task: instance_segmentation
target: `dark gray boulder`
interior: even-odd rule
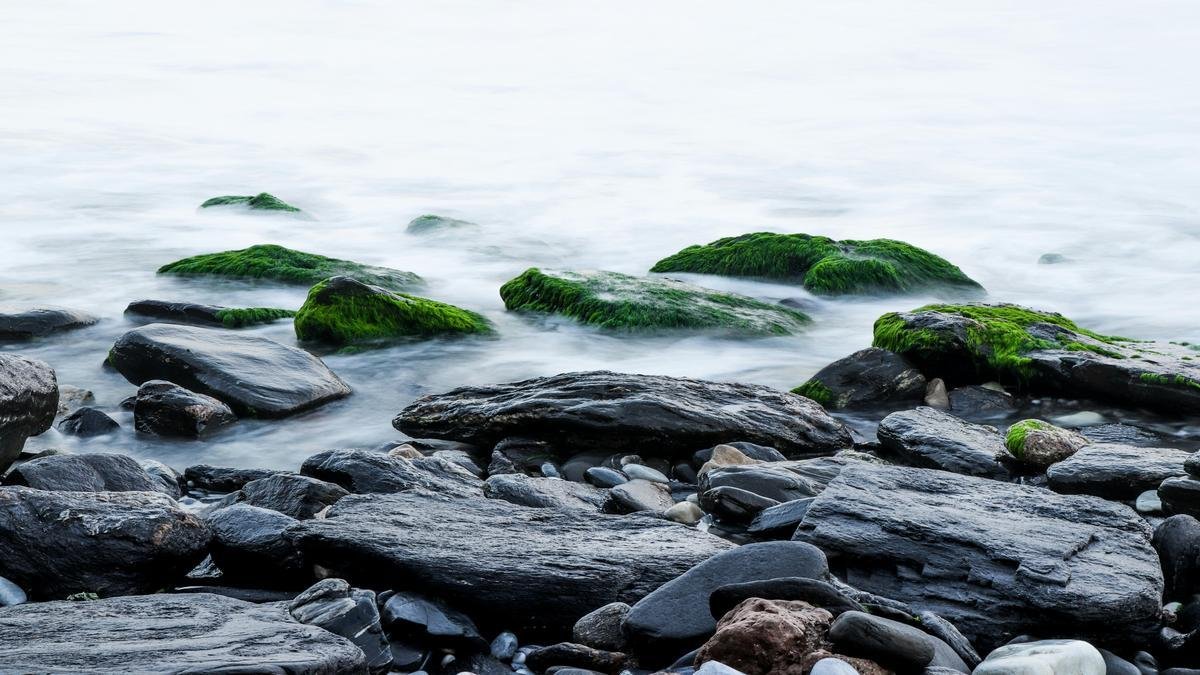
[[[175,501],[160,492],[53,492],[20,487],[0,487],[0,574],[26,589],[33,599],[55,599],[82,592],[96,593],[102,596],[154,592],[175,583],[204,558],[211,531],[204,522],[180,508]]]
[[[25,486],[39,490],[74,492],[159,492],[170,494],[160,482],[149,474],[132,458],[126,455],[102,453],[77,454],[60,454],[41,457],[16,466],[5,479],[5,484]]]
[[[92,437],[112,433],[120,428],[119,423],[97,408],[85,406],[77,409],[69,414],[58,423],[58,428],[62,433],[81,437]]]
[[[1164,597],[1168,600],[1186,600],[1200,592],[1200,521],[1190,515],[1175,515],[1164,520],[1154,531],[1153,544],[1158,553],[1164,577],[1165,589]]]
[[[485,496],[529,507],[577,509],[596,511],[602,506],[607,497],[607,492],[585,483],[574,482],[556,478],[532,477],[521,474],[502,474],[490,477],[483,484],[483,492]]]
[[[339,500],[324,519],[301,521],[287,531],[309,560],[360,586],[415,591],[442,599],[469,614],[479,611],[516,631],[523,626],[571,626],[576,619],[595,608],[614,601],[633,602],[709,557],[732,546],[722,540],[670,522],[640,517],[616,517],[570,510],[529,508],[481,497],[461,498],[416,489],[394,494],[352,495]]]
[[[237,491],[249,482],[273,475],[280,472],[274,470],[254,468],[219,467],[201,464],[185,468],[183,476],[186,485],[192,488],[221,493],[227,493]]]
[[[649,663],[668,662],[686,651],[700,646],[716,629],[716,622],[709,610],[709,598],[715,590],[727,584],[783,577],[800,577],[823,579],[829,574],[824,553],[814,547],[800,542],[785,541],[748,544],[709,558],[643,598],[633,605],[622,626],[633,651]]]
[[[839,653],[866,658],[901,671],[917,668],[945,668],[962,673],[968,673],[972,670],[945,642],[915,627],[894,620],[857,611],[849,611],[838,616],[829,629],[828,638]]]
[[[398,430],[416,437],[447,438],[484,446],[518,434],[578,450],[593,448],[640,451],[652,455],[692,453],[696,448],[740,440],[764,444],[790,455],[819,454],[851,446],[848,429],[810,399],[761,386],[667,377],[595,371],[564,374],[490,386],[459,388],[443,394],[422,397],[400,412],[392,423]]]
[[[28,310],[8,311],[0,310],[0,340],[23,340],[46,335],[56,332],[80,328],[92,325],[99,321],[96,317],[80,311],[54,308],[38,308]]]
[[[249,505],[277,511],[298,520],[310,519],[322,510],[350,493],[338,485],[307,476],[287,473],[280,473],[248,482],[241,489],[241,500]]]
[[[721,486],[700,492],[699,501],[704,511],[714,515],[722,524],[733,523],[747,524],[765,509],[779,505],[778,501],[738,488],[727,486]]]
[[[440,458],[428,457],[413,459],[367,450],[333,450],[316,454],[305,460],[301,468],[302,474],[336,484],[353,493],[388,493],[420,488],[449,495],[470,496],[481,494],[482,481],[459,465]]]
[[[792,391],[810,398],[830,409],[858,408],[919,401],[924,397],[927,379],[906,359],[889,351],[872,347],[860,350],[824,367],[805,383]]]
[[[150,324],[130,331],[118,338],[109,353],[108,362],[132,383],[139,385],[150,380],[167,380],[193,391],[215,397],[228,405],[240,416],[275,418],[291,415],[349,395],[351,389],[319,359],[308,352],[261,337],[210,328],[164,324]]]
[[[282,603],[255,604],[214,594],[190,593],[129,596],[81,602],[56,602],[34,603],[0,609],[0,664],[10,672],[163,673],[285,673],[297,675],[322,675],[332,673],[366,673],[362,651],[350,641],[320,628],[296,622]]]
[[[276,511],[244,504],[236,504],[214,510],[205,518],[213,534],[210,549],[213,561],[221,570],[228,582],[276,588],[301,586],[309,580],[311,573],[302,556],[291,541],[283,536],[284,531],[299,521]]]
[[[1150,545],[1150,528],[1131,508],[1089,496],[1062,495],[1043,489],[918,468],[865,465],[848,466],[811,505],[795,536],[819,547],[834,558],[834,568],[848,584],[943,615],[979,646],[992,647],[1022,633],[1057,633],[1119,643],[1150,641],[1157,628],[1163,582],[1157,554]]]
[[[388,639],[382,628],[375,593],[369,590],[351,588],[343,579],[324,579],[301,593],[288,604],[288,610],[292,617],[302,623],[318,626],[355,644],[364,654],[367,666],[371,671],[389,670],[392,665],[392,655]]]
[[[411,592],[396,592],[387,597],[382,609],[382,623],[392,634],[414,643],[481,650],[487,644],[473,621],[466,615],[452,608],[442,601]]]
[[[1156,489],[1165,511],[1170,514],[1186,514],[1200,518],[1200,479],[1190,476],[1167,478]]]
[[[917,466],[940,469],[962,474],[992,478],[1005,478],[1010,474],[997,460],[1007,454],[1003,438],[995,427],[970,423],[948,413],[929,407],[919,407],[915,409],[890,414],[880,422],[877,433],[881,445],[886,450]]]
[[[210,435],[236,422],[237,418],[230,407],[214,397],[194,392],[168,381],[160,380],[151,380],[140,384],[133,408],[135,429],[140,432],[171,437],[198,438]]]
[[[951,389],[948,393],[950,409],[955,415],[968,419],[988,419],[1006,416],[1011,414],[1019,408],[1018,401],[1009,393],[989,386],[975,385],[968,385]]]
[[[1088,494],[1115,500],[1133,500],[1142,492],[1156,488],[1167,478],[1185,476],[1184,463],[1191,453],[1168,448],[1154,448],[1099,443],[1086,446],[1067,459],[1051,465],[1046,472],[1049,487],[1056,492],[1071,494]]]
[[[0,354],[0,475],[19,456],[27,437],[39,434],[49,429],[53,423],[58,408],[59,391],[54,371],[43,362],[11,354]]]

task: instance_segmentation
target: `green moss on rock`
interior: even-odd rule
[[[277,308],[226,308],[216,312],[215,316],[226,328],[236,328],[272,322],[282,319],[295,316],[296,311]]]
[[[254,210],[262,210],[292,212],[302,212],[299,208],[293,206],[266,192],[251,196],[220,196],[209,199],[201,204],[201,208],[208,208],[216,206],[243,205]]]
[[[487,334],[493,331],[491,324],[479,314],[447,304],[370,285],[345,276],[339,276],[318,283],[311,289],[305,302],[295,316],[294,324],[297,337],[302,340],[320,342],[339,346],[386,341],[400,338],[423,337],[452,334]]]
[[[651,272],[684,272],[768,279],[799,283],[812,292],[827,295],[885,293],[907,293],[939,287],[946,287],[968,292],[979,292],[983,288],[951,263],[932,253],[906,243],[889,239],[837,241],[827,237],[802,234],[781,234],[760,232],[720,239],[705,245],[691,246],[655,264]]]
[[[290,249],[276,245],[256,245],[245,249],[198,255],[170,263],[159,268],[158,273],[189,276],[210,276],[237,279],[261,279],[290,284],[311,286],[332,276],[349,276],[366,283],[394,290],[404,290],[420,287],[422,279],[414,273],[382,267],[371,266]]]
[[[1019,459],[1023,458],[1025,447],[1025,440],[1030,431],[1039,430],[1049,430],[1054,428],[1053,425],[1036,419],[1028,419],[1016,423],[1011,426],[1006,433],[1005,442],[1006,447],[1013,456]]]
[[[807,397],[828,408],[834,401],[835,396],[833,391],[823,383],[815,379],[811,379],[803,384],[793,389],[792,393]]]
[[[473,228],[477,228],[477,224],[467,221],[429,214],[418,217],[409,222],[405,231],[411,234],[431,234]]]
[[[531,268],[501,287],[500,294],[509,310],[555,313],[575,318],[583,323],[608,329],[631,331],[674,329],[708,330],[755,335],[792,335],[811,322],[806,315],[796,310],[738,295],[719,292],[673,280],[640,278],[612,272],[578,272],[543,270]]]

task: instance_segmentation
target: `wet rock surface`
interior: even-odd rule
[[[12,310],[0,309],[0,340],[24,340],[57,332],[87,327],[96,323],[98,318],[84,312],[74,310],[53,308],[38,308],[25,310]]]
[[[992,478],[1006,478],[1009,472],[997,460],[1007,454],[1002,437],[995,427],[969,423],[951,414],[928,407],[921,407],[910,411],[897,412],[887,416],[879,425],[878,436],[883,448],[919,466],[944,470],[968,475]]]
[[[234,423],[237,419],[231,408],[216,398],[193,392],[165,380],[149,380],[139,387],[133,410],[135,428],[140,432],[172,437],[197,438],[215,433]]]
[[[51,455],[24,462],[13,469],[5,479],[5,484],[25,486],[39,490],[77,492],[161,492],[171,494],[161,481],[152,476],[132,458],[126,455],[103,453],[72,455]]]
[[[905,359],[889,351],[876,348],[867,348],[856,352],[821,369],[810,380],[793,391],[813,399],[830,409],[857,408],[887,404],[901,405],[905,402],[919,402],[924,396],[927,384],[924,375]]]
[[[420,488],[447,495],[470,496],[481,494],[482,481],[458,465],[440,458],[424,457],[412,459],[366,450],[335,450],[321,453],[308,458],[301,467],[302,474],[336,484],[353,493],[388,493]]]
[[[27,437],[39,434],[50,428],[54,420],[59,401],[59,391],[54,371],[43,362],[11,354],[0,354],[0,472],[6,469],[19,455]]]
[[[1133,499],[1146,490],[1153,490],[1168,478],[1185,476],[1184,463],[1191,453],[1168,448],[1151,448],[1112,444],[1093,444],[1083,448],[1067,459],[1050,466],[1046,473],[1050,488],[1057,492],[1075,494],[1089,494],[1111,499]]]

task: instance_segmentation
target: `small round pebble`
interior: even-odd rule
[[[498,635],[492,642],[490,646],[490,652],[491,656],[502,661],[509,661],[515,654],[519,645],[517,636],[512,631],[504,631]]]
[[[693,502],[689,501],[682,501],[667,509],[664,513],[665,518],[675,522],[689,525],[693,525],[700,521],[704,514],[703,510]]]
[[[851,665],[839,659],[827,657],[819,660],[811,669],[810,675],[859,675],[858,671]]]
[[[670,482],[668,477],[661,472],[657,470],[647,466],[639,464],[628,464],[623,467],[624,473],[632,479],[641,479],[653,482],[666,484]]]

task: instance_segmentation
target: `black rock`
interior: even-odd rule
[[[237,418],[230,407],[213,397],[197,393],[163,380],[149,380],[139,387],[133,410],[135,428],[140,432],[172,437],[195,438],[210,435],[236,422]]]
[[[302,474],[337,484],[353,493],[389,493],[421,488],[449,495],[470,496],[481,494],[482,481],[458,465],[442,459],[430,457],[411,459],[365,450],[333,450],[316,454],[305,460],[301,468]]]
[[[1140,675],[1139,669],[1132,663],[1119,657],[1106,649],[1098,649],[1104,661],[1105,665],[1105,675]]]
[[[1067,459],[1051,465],[1046,472],[1049,487],[1056,492],[1071,494],[1088,494],[1115,500],[1132,500],[1144,491],[1156,489],[1165,479],[1185,475],[1184,462],[1189,456],[1188,452],[1166,448],[1153,448],[1097,443],[1086,446]]]
[[[193,488],[220,493],[233,492],[239,490],[249,482],[274,475],[277,471],[265,469],[218,467],[207,465],[195,465],[186,468],[183,475],[187,485]]]
[[[210,593],[257,604],[284,602],[290,602],[299,594],[294,590],[285,590],[254,588],[248,588],[214,585],[196,585],[194,586],[177,586],[170,592],[177,593]]]
[[[312,563],[323,566],[360,586],[386,588],[404,579],[405,586],[444,600],[472,615],[478,611],[515,631],[527,626],[559,626],[561,631],[593,608],[615,601],[633,602],[703,560],[731,546],[724,541],[669,522],[647,518],[617,517],[562,510],[528,508],[485,498],[460,498],[414,490],[395,494],[351,495],[340,500],[324,519],[302,521],[288,531]]]
[[[455,439],[483,446],[517,434],[577,449],[635,450],[659,455],[673,454],[738,439],[767,444],[792,455],[821,453],[851,446],[849,430],[809,399],[761,386],[599,371],[565,374],[485,387],[463,387],[444,394],[422,397],[400,412],[392,424],[408,435]]]
[[[777,502],[786,502],[815,496],[820,491],[811,482],[797,472],[790,470],[788,464],[755,464],[726,466],[710,469],[700,476],[698,486],[702,493],[720,487],[728,487],[737,488]]]
[[[661,512],[671,507],[675,503],[670,490],[666,484],[652,482],[640,479],[635,479],[610,488],[604,510],[610,513]]]
[[[45,363],[15,355],[0,353],[0,475],[19,456],[27,437],[42,433],[51,427],[57,411],[59,399],[59,391],[54,371]]]
[[[523,474],[503,474],[488,478],[483,484],[483,494],[490,498],[499,499],[524,506],[543,508],[564,508],[597,511],[603,504],[608,496],[605,492],[585,483],[572,482],[556,478],[530,477]]]
[[[575,624],[572,631],[573,641],[596,649],[621,652],[626,648],[627,641],[623,632],[622,625],[630,610],[630,606],[622,602],[615,602],[596,609],[580,618]]]
[[[716,630],[716,621],[710,613],[708,605],[709,597],[717,588],[733,583],[787,577],[826,578],[828,570],[824,554],[816,548],[799,542],[786,541],[749,544],[717,555],[695,566],[634,604],[624,624],[624,629],[634,651],[647,662],[668,661],[684,651],[697,647]]]
[[[526,666],[536,672],[542,672],[553,666],[562,666],[587,669],[602,673],[619,673],[626,667],[627,657],[622,653],[599,650],[584,645],[565,642],[534,649],[527,655]]]
[[[828,637],[838,652],[873,660],[887,667],[903,670],[922,669],[931,664],[934,657],[934,645],[932,637],[913,627],[888,619],[857,611],[849,611],[841,614],[830,627]]]
[[[1165,479],[1159,486],[1157,491],[1165,511],[1170,514],[1187,514],[1200,518],[1200,480],[1189,476]]]
[[[729,486],[721,486],[704,491],[700,495],[700,504],[704,511],[716,515],[720,520],[738,523],[748,523],[764,510],[780,504],[777,500],[764,497],[749,491]]]
[[[25,486],[39,490],[74,492],[159,492],[169,494],[160,481],[150,475],[132,458],[125,455],[96,453],[74,455],[62,454],[45,456],[17,465],[5,479],[6,484]]]
[[[388,597],[383,605],[382,616],[383,625],[393,634],[425,644],[472,649],[482,649],[487,645],[473,621],[467,616],[441,601],[410,592],[397,592]]]
[[[324,579],[303,592],[288,604],[288,611],[298,622],[314,625],[349,640],[363,652],[367,667],[372,671],[390,668],[393,660],[389,642],[381,626],[374,592],[369,590],[353,589],[344,581],[339,579]]]
[[[1200,592],[1200,521],[1190,515],[1175,515],[1163,521],[1154,531],[1153,544],[1158,553],[1162,568],[1165,586],[1164,598],[1170,600],[1176,599],[1184,600],[1195,594]]]
[[[103,596],[152,592],[172,585],[204,558],[210,535],[207,525],[180,508],[172,499],[158,492],[53,492],[20,487],[0,487],[0,571],[36,599],[64,598],[74,593],[89,592]]]
[[[790,538],[802,520],[814,498],[806,498],[781,503],[763,510],[756,515],[747,528],[747,532],[754,534],[771,535],[780,535],[784,538]]]
[[[249,505],[273,510],[299,520],[311,518],[349,493],[338,485],[307,476],[287,473],[281,473],[248,482],[241,488],[242,500]]]
[[[211,548],[212,559],[224,574],[224,578],[233,582],[270,587],[294,587],[308,582],[311,574],[302,556],[290,540],[282,536],[285,530],[296,523],[295,519],[276,511],[243,504],[236,504],[217,509],[208,515],[207,522],[213,533]]]
[[[1007,454],[1003,438],[995,427],[969,423],[951,414],[928,407],[921,407],[889,415],[879,424],[878,437],[883,448],[917,466],[940,469],[962,474],[1000,479],[1008,477],[1008,471],[996,460]]]
[[[972,644],[954,625],[942,617],[932,612],[923,611],[917,617],[922,627],[925,631],[948,645],[964,663],[970,669],[975,668],[982,660]]]
[[[585,480],[595,486],[601,488],[611,488],[629,481],[626,476],[617,470],[604,467],[593,467],[585,470]]]
[[[22,311],[0,311],[0,340],[23,340],[65,330],[77,329],[95,324],[99,320],[95,317],[79,311],[51,308],[39,308]]]
[[[82,602],[56,602],[34,603],[0,609],[0,662],[5,670],[16,672],[132,673],[137,672],[207,673],[364,673],[364,654],[351,642],[323,629],[295,622],[282,604],[254,604],[218,595],[187,593],[120,597]]]
[[[828,408],[835,409],[867,407],[921,400],[926,389],[926,379],[908,360],[889,351],[872,347],[861,350],[825,366],[796,391],[813,398]]]
[[[350,388],[319,359],[305,351],[278,343],[266,338],[217,329],[165,324],[150,324],[130,331],[118,338],[108,355],[108,362],[132,383],[139,385],[149,380],[162,379],[223,401],[241,416],[272,418],[282,417],[315,407],[350,394]]]
[[[90,407],[80,407],[59,422],[58,428],[62,433],[82,437],[92,437],[113,432],[121,427],[118,423],[98,408]]]
[[[459,466],[478,478],[483,478],[486,474],[485,470],[481,467],[472,454],[462,450],[447,450],[436,451],[427,456],[450,462]]]
[[[980,385],[970,385],[951,389],[948,393],[950,409],[955,415],[971,419],[981,419],[1005,416],[1015,412],[1019,407],[1017,401],[1008,393]]]
[[[841,577],[854,586],[891,598],[915,603],[950,620],[976,644],[991,648],[1022,632],[1052,632],[1116,643],[1148,640],[1157,629],[1163,578],[1146,523],[1128,507],[1087,496],[1061,495],[1042,489],[930,470],[860,464],[847,467],[811,505],[796,535],[834,556]]]
[[[265,308],[253,308],[249,310],[239,310],[221,306],[182,302],[173,302],[157,300],[142,300],[131,302],[125,309],[125,314],[148,318],[166,322],[215,327],[236,328],[256,324],[267,323],[291,316],[291,312],[285,310]]]
[[[748,442],[735,441],[721,444],[731,446],[738,450],[748,457],[765,462],[786,461],[786,457],[776,449]],[[712,458],[716,446],[694,452],[692,458],[693,465],[697,468],[701,467]]]
[[[709,609],[712,616],[718,620],[743,601],[750,598],[760,598],[770,600],[799,600],[827,610],[835,617],[846,611],[864,611],[864,607],[828,582],[818,579],[799,577],[781,577],[768,579],[723,585],[713,591],[709,599]]]
[[[560,453],[553,444],[544,440],[522,437],[506,437],[495,445],[493,449],[493,453],[499,453],[521,471],[533,472],[539,470],[543,464],[558,462]]]

